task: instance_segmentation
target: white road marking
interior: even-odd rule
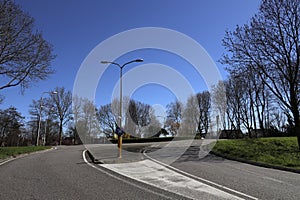
[[[162,197],[168,199],[172,199],[172,198],[167,196],[160,193],[158,193],[152,190],[148,189],[144,187],[142,187],[131,182],[127,181],[126,180],[119,177],[115,176],[112,174],[98,167],[93,164],[92,164],[87,160],[85,155],[87,150],[84,150],[82,155],[83,157],[84,162],[91,167],[113,178],[123,182],[127,184],[132,185],[134,187],[136,187],[140,189],[148,192]],[[101,166],[103,165],[98,165]],[[180,196],[182,196],[181,194]]]
[[[195,199],[243,199],[239,197],[228,193],[213,187],[191,178],[183,175],[165,167],[162,165],[150,160],[145,160],[137,162],[132,163],[112,164],[102,164],[101,166],[130,178],[153,186],[177,194],[181,195],[188,198]]]
[[[10,158],[6,160],[6,158],[2,163],[0,159],[0,166],[12,161],[16,159],[21,158],[25,156],[32,155],[32,154],[43,153],[51,150],[55,150],[58,148],[54,147],[53,148],[40,151],[33,152],[22,154],[12,158]]]
[[[150,157],[145,153],[147,152],[143,152],[143,153],[148,159],[152,160],[157,163],[175,171],[176,172],[180,172],[178,173],[183,174],[194,179],[204,182],[209,183],[211,185],[213,185],[219,188],[221,188],[228,191],[232,192],[236,194],[238,194],[247,198],[255,200],[258,200],[258,198],[251,196],[235,190],[219,184],[213,182],[196,176],[183,171],[169,165],[167,165],[161,162]]]
[[[4,161],[0,163],[0,166],[5,164],[6,163],[7,163],[16,159],[17,158],[11,158],[9,159]]]

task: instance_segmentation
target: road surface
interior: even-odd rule
[[[224,159],[210,154],[203,158],[199,158],[199,152],[201,156],[199,144],[193,144],[177,161],[173,163],[167,168],[178,174],[174,176],[183,175],[204,184],[207,191],[214,193],[222,194],[218,191],[212,189],[206,186],[210,186],[233,195],[231,198],[258,199],[283,199],[298,200],[300,196],[300,174],[278,170],[266,168]],[[154,164],[144,160],[149,158],[157,164],[161,164],[168,163],[169,159],[167,154],[162,157],[161,152],[156,154],[156,149],[160,149],[159,143],[151,145],[153,148],[146,147],[148,150],[140,158],[141,162],[137,160],[138,156],[129,156],[130,159],[138,161],[134,164],[118,164],[111,161],[116,157],[105,155],[104,160],[111,164],[109,165],[102,165],[114,171],[130,177],[150,184],[168,188],[169,191],[182,193],[179,181],[185,188],[193,180],[183,179],[179,179],[173,182],[172,189],[170,189],[165,185],[172,184],[172,178],[166,178],[168,175],[161,175],[162,170]],[[195,197],[192,190],[187,193],[188,197],[198,199],[205,194],[201,193]],[[168,154],[181,148],[179,146],[175,149],[165,150]],[[99,152],[106,152],[105,148],[101,148]],[[144,170],[142,177],[138,172]],[[148,171],[152,171],[149,176],[146,175]],[[133,149],[134,144],[131,144],[130,148]],[[97,154],[96,148],[92,150]],[[166,148],[163,142],[164,150]],[[198,185],[198,188],[204,186]],[[156,173],[152,172],[156,169]]]
[[[270,200],[284,200],[282,199],[291,200],[300,200],[300,174],[256,166],[239,162],[224,159],[213,155],[209,155],[202,159],[199,159],[195,156],[188,156],[186,155],[172,164],[172,166],[183,171],[209,181],[255,197],[259,199]],[[186,154],[195,155],[197,150],[195,150]],[[195,146],[194,149],[198,149]]]
[[[12,199],[189,199],[299,199],[300,193],[300,174],[264,168],[227,160],[211,155],[199,160],[199,148],[196,146],[191,147],[181,158],[166,168],[160,163],[155,160],[149,160],[147,152],[141,155],[141,159],[134,162],[125,163],[95,164],[90,163],[85,159],[84,146],[61,146],[54,150],[41,153],[37,153],[17,159],[0,165],[0,186],[1,190],[0,197],[1,200]]]
[[[26,199],[31,200],[35,199],[40,200],[53,199],[57,200],[96,199],[130,199],[134,200],[147,199],[181,199],[182,197],[158,189],[120,176],[116,174],[112,174],[104,170],[99,171],[84,162],[82,154],[84,146],[73,146],[65,147],[61,146],[54,150],[46,152],[34,154],[20,158],[14,160],[0,165],[0,186],[1,190],[0,195],[0,200],[11,200]]]

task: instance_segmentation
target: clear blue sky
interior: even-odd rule
[[[237,24],[241,25],[247,22],[258,10],[260,1],[256,0],[193,0],[187,1],[165,0],[134,0],[122,1],[110,0],[108,1],[98,0],[15,0],[19,5],[35,19],[36,28],[42,31],[44,38],[54,45],[54,53],[58,57],[51,63],[56,73],[46,80],[35,84],[22,95],[17,87],[4,90],[0,92],[6,97],[4,103],[0,105],[0,109],[5,109],[11,105],[15,106],[23,115],[27,116],[29,107],[33,99],[38,100],[41,96],[42,92],[52,90],[57,86],[61,87],[63,86],[72,91],[76,74],[82,62],[94,47],[104,40],[123,31],[135,28],[146,27],[162,27],[172,29],[184,33],[195,40],[202,45],[216,63],[223,76],[226,76],[223,66],[217,62],[220,58],[225,49],[220,45],[226,29],[232,30]],[[121,57],[117,62],[125,62],[129,59],[135,59],[135,56],[141,57],[145,60],[144,64],[149,63],[160,63],[177,68],[189,64],[167,53],[148,50],[135,52]],[[119,72],[118,68],[109,67],[103,80],[99,83],[96,102],[98,105],[108,103],[109,98],[106,93],[112,89],[112,85],[108,81],[116,82],[118,80]],[[170,93],[166,89],[162,90],[155,86],[145,86],[136,91],[134,97],[139,100],[143,100],[148,103],[166,103],[159,99],[152,99],[154,95],[147,95],[149,90],[156,90],[165,93]],[[197,92],[202,90],[200,84],[194,82]],[[193,71],[187,72],[183,71],[187,79],[194,79],[188,75]],[[123,70],[125,72],[133,68],[134,64]]]

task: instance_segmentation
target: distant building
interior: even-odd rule
[[[255,138],[270,137],[281,137],[288,136],[288,134],[284,132],[278,131],[277,129],[271,128],[269,129],[251,129],[251,132],[250,133],[251,137]]]
[[[219,139],[241,139],[245,137],[245,136],[241,130],[221,130],[220,134]]]

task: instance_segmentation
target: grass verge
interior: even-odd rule
[[[270,138],[248,139],[223,140],[217,142],[212,151],[226,156],[235,158],[257,162],[275,166],[296,169],[300,170],[300,154],[297,143],[297,137],[279,137],[277,138]]]
[[[24,146],[20,147],[0,147],[0,159],[2,159],[13,156],[13,157],[18,155],[32,152],[44,150],[49,149],[52,147],[50,146]]]

